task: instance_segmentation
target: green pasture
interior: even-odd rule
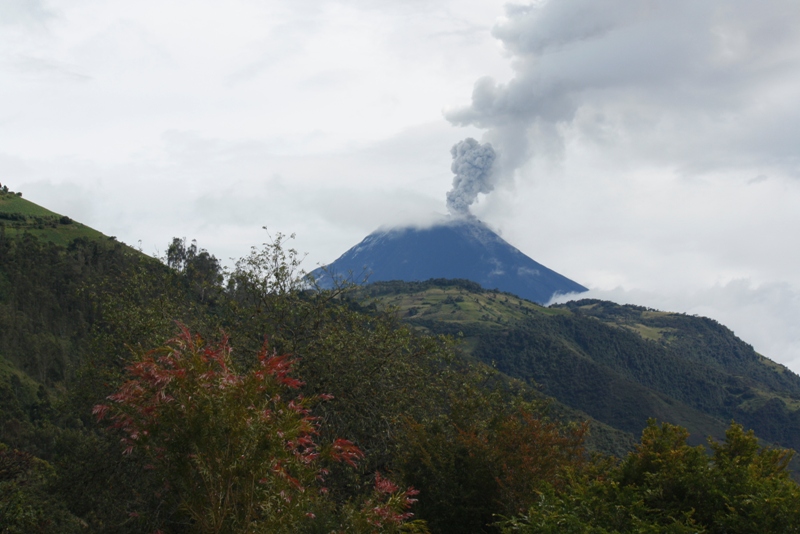
[[[28,233],[46,241],[59,245],[65,246],[77,238],[87,238],[91,240],[106,238],[103,234],[85,225],[51,211],[13,193],[0,193],[0,233],[10,237]]]

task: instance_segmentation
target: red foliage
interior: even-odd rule
[[[161,348],[149,352],[126,368],[130,378],[108,399],[111,403],[95,405],[93,412],[99,420],[110,419],[110,426],[123,434],[124,453],[129,454],[138,449],[153,457],[153,467],[164,472],[167,486],[177,491],[201,531],[216,532],[225,525],[245,521],[272,521],[287,514],[305,520],[311,519],[314,495],[323,496],[327,491],[306,492],[307,486],[321,483],[328,472],[317,461],[323,453],[334,460],[354,467],[365,455],[356,445],[345,439],[337,439],[328,447],[320,448],[315,440],[319,433],[320,421],[310,413],[311,403],[333,397],[325,396],[310,398],[294,393],[304,383],[290,375],[295,359],[268,350],[265,343],[258,355],[258,365],[248,373],[236,373],[231,356],[232,349],[226,336],[218,344],[205,346],[199,336],[193,336],[185,326],[181,326],[179,335]],[[412,516],[407,510],[416,492],[410,489],[403,493],[390,481],[376,474],[374,498],[365,513],[370,524],[399,524]]]
[[[390,480],[382,477],[376,471],[374,487],[374,497],[366,502],[367,517],[370,524],[377,527],[385,527],[400,524],[412,518],[414,514],[408,511],[417,500],[413,497],[420,493],[413,488],[408,488],[402,493],[398,493],[399,487]]]
[[[331,456],[336,461],[348,463],[352,467],[356,467],[356,461],[364,458],[363,452],[349,440],[338,438],[334,440],[332,447]]]

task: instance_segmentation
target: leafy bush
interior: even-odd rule
[[[722,443],[709,440],[713,454],[709,456],[703,446],[687,446],[687,429],[665,423],[660,426],[650,419],[637,449],[618,465],[612,465],[606,460],[585,471],[584,477],[563,490],[551,487],[542,492],[537,502],[523,515],[501,523],[504,532],[541,533],[557,532],[578,533],[652,532],[741,534],[759,532],[800,532],[800,487],[790,479],[787,467],[793,451],[782,449],[761,448],[752,431],[746,433],[740,425],[731,424]]]
[[[310,414],[311,405],[321,399],[291,393],[303,384],[290,375],[293,360],[262,348],[257,365],[246,373],[238,373],[231,358],[231,346],[225,337],[219,344],[206,346],[184,326],[179,335],[161,348],[147,353],[127,368],[131,378],[109,399],[112,403],[97,405],[93,411],[99,419],[110,418],[112,427],[122,432],[126,455],[138,450],[152,461],[152,467],[163,477],[165,491],[174,493],[197,532],[295,532],[312,528],[317,515],[331,506],[325,500],[324,477],[329,473],[321,461],[326,458],[354,466],[364,456],[352,442],[339,438],[322,447],[316,441],[321,422]],[[367,500],[364,507],[352,505],[346,508],[348,524],[364,523],[389,531],[399,528],[411,515],[407,512],[414,491],[399,492],[398,487],[376,475],[377,496]],[[424,524],[411,524],[421,532]]]

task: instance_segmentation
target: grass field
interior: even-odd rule
[[[15,194],[7,193],[0,193],[0,230],[9,237],[19,235],[27,232],[41,239],[65,246],[77,238],[84,237],[92,240],[106,238],[102,233],[78,222],[74,221],[27,200]]]
[[[515,321],[521,320],[533,314],[553,315],[571,313],[566,310],[543,307],[531,302],[506,293],[493,291],[475,292],[456,286],[436,286],[417,291],[395,294],[391,293],[372,295],[379,307],[386,309],[392,307],[401,318],[421,318],[459,324],[480,323],[484,325],[501,327]]]
[[[46,209],[15,194],[7,193],[0,193],[0,213],[15,213],[32,217],[38,216],[51,217],[56,216],[60,217],[60,215]]]

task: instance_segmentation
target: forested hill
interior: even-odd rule
[[[509,294],[488,291],[471,282],[435,280],[424,283],[380,282],[364,288],[364,298],[374,299],[379,306],[396,306],[400,316],[409,323],[430,332],[462,336],[467,353],[505,373],[537,385],[546,394],[613,427],[638,435],[650,416],[689,428],[698,444],[708,435],[721,436],[731,419],[743,423],[763,439],[789,447],[800,449],[800,376],[760,355],[724,326],[710,319],[594,300],[582,300],[545,308]]]
[[[0,221],[0,533],[279,533],[488,533],[579,532],[800,532],[800,487],[789,477],[790,450],[760,446],[755,435],[725,420],[734,417],[781,444],[778,428],[792,432],[798,377],[764,360],[716,323],[592,301],[547,308],[462,281],[375,285],[360,289],[312,290],[300,269],[299,256],[280,236],[237,261],[227,273],[212,254],[178,238],[169,243],[163,260],[148,257],[123,244],[8,193]],[[634,450],[634,438],[648,416],[684,423],[695,431],[720,437],[706,448],[689,446],[684,428],[650,421]]]

